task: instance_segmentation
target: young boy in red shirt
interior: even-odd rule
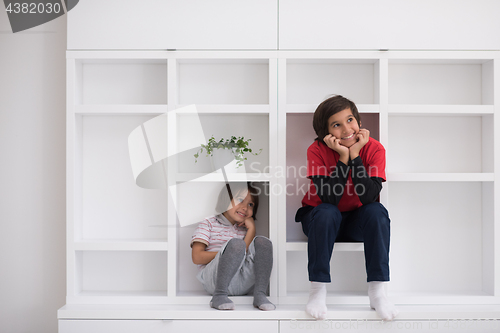
[[[312,180],[309,189],[302,201],[302,206],[297,212],[295,220],[302,223],[303,232],[308,236],[308,268],[311,285],[309,300],[305,311],[316,319],[326,319],[326,283],[330,283],[330,260],[335,242],[364,242],[364,247],[370,305],[383,320],[393,320],[398,312],[387,299],[383,283],[389,280],[389,261],[390,221],[387,210],[377,200],[385,178],[385,149],[379,142],[369,136],[369,130],[360,128],[361,122],[356,105],[351,101],[338,95],[326,100],[319,105],[314,114],[313,127],[318,136],[307,150],[307,177]]]

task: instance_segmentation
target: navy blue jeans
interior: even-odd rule
[[[377,202],[373,202],[362,206],[352,211],[341,213],[335,205],[323,203],[315,207],[308,213],[303,216],[301,220],[303,231],[308,237],[308,264],[309,280],[317,282],[331,282],[330,271],[330,260],[335,242],[364,242],[364,247],[367,281],[389,281],[389,255],[390,233],[390,220],[387,211],[383,205]]]

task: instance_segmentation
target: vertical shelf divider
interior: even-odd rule
[[[386,150],[386,154],[389,154],[389,140],[388,131],[389,127],[388,124],[389,120],[388,111],[388,59],[385,57],[381,57],[376,65],[375,71],[378,78],[378,80],[375,86],[377,87],[376,91],[378,94],[378,100],[380,105],[379,118],[379,129],[380,141]],[[380,195],[381,203],[388,208],[389,202],[388,197],[389,189],[388,182],[386,182]],[[388,160],[387,155],[385,160]],[[387,172],[387,166],[386,168],[386,174]]]
[[[286,189],[286,167],[287,167],[286,158],[286,120],[287,116],[286,101],[286,70],[287,58],[278,57],[277,64],[277,126],[277,144],[280,149],[277,150],[277,167],[285,171],[280,177],[276,177],[277,185],[282,189]],[[278,212],[276,222],[277,220],[278,243],[279,247],[278,252],[278,263],[279,281],[280,279],[278,294],[279,297],[287,297],[287,263],[286,265],[287,255],[286,247],[287,239],[287,231],[286,227],[287,223],[286,208],[287,197],[282,195],[276,199],[277,208]]]
[[[273,193],[272,190],[277,184],[275,174],[276,176],[276,167],[278,164],[278,137],[279,137],[277,129],[278,119],[278,101],[277,90],[276,88],[278,84],[278,60],[273,53],[273,57],[269,59],[269,141],[270,157],[269,162],[271,173],[268,185],[270,194]],[[280,242],[278,237],[280,234],[276,223],[271,222],[278,220],[277,202],[279,196],[269,195],[269,217],[270,225],[269,236],[274,245],[273,248],[273,258],[277,258],[280,252],[279,249]],[[272,270],[270,281],[270,296],[278,300],[279,268]]]
[[[495,179],[493,187],[493,249],[492,254],[493,268],[493,296],[500,297],[500,207],[500,183],[498,180],[500,173],[500,133],[498,132],[500,129],[500,58],[495,58],[493,64],[493,101],[495,109],[495,112],[493,116],[494,126],[493,136],[494,148],[493,152],[494,158],[494,169]]]
[[[169,298],[175,298],[177,294],[177,216],[176,212],[177,202],[177,195],[176,186],[169,186],[175,183],[177,172],[177,166],[172,158],[168,158],[167,173],[168,208],[167,212],[168,216],[168,240],[167,287],[167,294]],[[167,156],[174,156],[177,152],[177,119],[175,110],[177,105],[177,58],[168,58],[167,67],[167,101],[169,106],[167,119],[168,127],[168,135]]]

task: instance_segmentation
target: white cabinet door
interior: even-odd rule
[[[59,320],[59,333],[157,333],[178,333],[193,332],[214,333],[227,332],[250,333],[278,333],[278,321],[237,320]]]
[[[168,0],[150,0],[134,1],[112,0],[84,0],[68,13],[68,49],[277,49],[277,0]]]
[[[484,0],[409,0],[405,1],[395,0],[381,0],[377,1],[363,0],[339,1],[323,0],[298,1],[294,0],[279,0],[279,7],[279,49],[416,49],[439,50],[500,50],[500,39],[498,35],[500,24],[498,17],[500,11],[500,1]]]

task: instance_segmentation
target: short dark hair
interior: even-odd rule
[[[313,127],[316,133],[317,137],[315,140],[322,142],[324,137],[329,134],[328,125],[328,121],[331,116],[346,109],[350,109],[359,126],[361,126],[361,121],[359,113],[355,103],[348,99],[340,95],[335,95],[325,100],[316,108],[313,118]]]
[[[227,182],[222,188],[219,194],[218,199],[216,206],[216,212],[220,214],[225,212],[231,204],[232,199],[236,196],[242,192],[247,190],[251,195],[252,200],[254,204],[253,211],[253,218],[256,219],[255,216],[256,216],[259,204],[259,196],[260,190],[256,187],[250,182]]]

